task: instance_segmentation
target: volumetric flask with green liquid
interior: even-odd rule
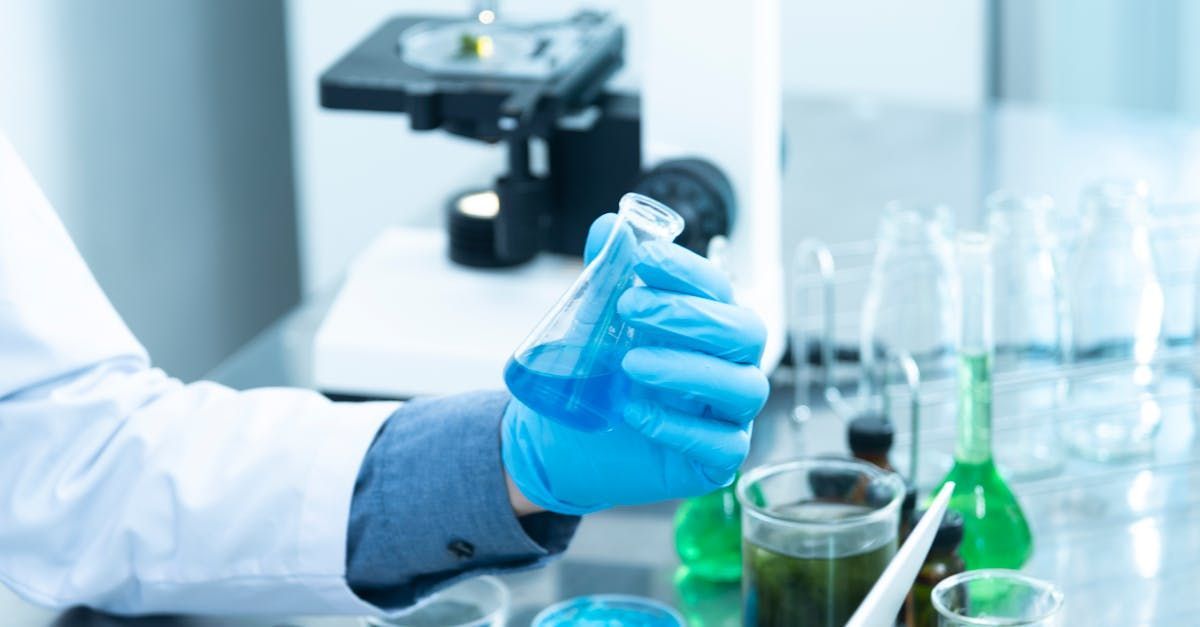
[[[958,418],[954,465],[943,481],[956,483],[949,507],[963,516],[965,529],[960,553],[969,568],[1019,568],[1029,559],[1033,550],[1032,534],[1017,498],[999,473],[992,454],[992,278],[990,256],[991,245],[986,236],[978,233],[966,233],[959,238],[959,259],[962,281],[962,346],[960,350],[958,377]]]
[[[617,311],[617,302],[621,294],[638,280],[634,272],[639,246],[650,241],[673,241],[684,229],[684,219],[663,204],[639,194],[628,193],[621,198],[617,218],[603,247],[557,304],[518,348],[505,367],[504,377],[508,388],[517,400],[541,415],[584,431],[610,430],[633,392],[621,365],[624,355],[638,343],[638,332],[623,321]]]

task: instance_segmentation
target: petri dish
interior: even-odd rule
[[[493,576],[482,576],[461,582],[434,594],[416,609],[398,616],[364,618],[362,624],[367,627],[504,627],[509,610],[509,591],[503,582]]]
[[[541,611],[533,620],[532,627],[684,627],[683,618],[670,606],[647,598],[629,595],[588,595],[568,600],[551,606]]]

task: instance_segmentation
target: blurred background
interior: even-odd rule
[[[386,225],[435,223],[449,194],[489,182],[504,162],[502,149],[437,133],[413,133],[405,116],[321,111],[317,104],[317,76],[383,18],[398,12],[467,13],[465,1],[159,0],[0,0],[0,123],[54,203],[105,290],[161,367],[185,379],[200,376],[298,301],[334,288],[350,260]],[[1200,198],[1200,136],[1200,3],[1184,0],[790,0],[782,5],[785,145],[784,229],[838,241],[871,236],[884,203],[894,198],[946,201],[963,223],[978,222],[986,193],[1012,183],[1050,193],[1068,209],[1087,180],[1111,174],[1146,179],[1161,199]],[[628,26],[630,61],[617,84],[638,85],[638,51],[646,42],[639,0],[593,0],[585,6],[613,9]],[[561,16],[585,3],[511,0],[501,6],[514,15]],[[1073,160],[1087,154],[1087,168],[1070,167]]]

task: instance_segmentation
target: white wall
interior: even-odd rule
[[[986,8],[983,0],[783,0],[784,89],[793,92],[865,96],[896,102],[959,109],[975,108],[983,103],[985,80],[985,26]]]
[[[281,2],[229,0],[107,0],[101,3],[70,0],[0,0],[0,122],[59,212],[101,285],[157,363],[182,378],[198,377],[293,304],[299,297]]]
[[[1000,4],[1002,16],[1000,94],[1003,99],[1074,111],[1114,109],[1200,116],[1200,3],[1190,0],[1053,0],[1006,0]]]
[[[323,111],[318,107],[317,82],[320,73],[389,15],[400,13],[466,13],[471,4],[464,0],[362,0],[336,3],[323,0],[288,0],[289,46],[304,285],[309,292],[334,284],[350,259],[388,224],[436,224],[444,199],[463,187],[486,185],[504,168],[501,149],[450,137],[442,132],[414,133],[408,130],[408,119],[401,115]],[[784,90],[806,94],[877,98],[942,108],[962,109],[978,106],[983,97],[983,0],[782,0]],[[499,4],[502,13],[549,17],[566,14],[581,6],[614,10],[627,24],[629,67],[614,82],[620,88],[638,87],[638,57],[644,43],[645,0],[610,0],[555,2],[548,0],[504,0]]]

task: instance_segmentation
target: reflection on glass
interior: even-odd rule
[[[994,398],[994,412],[997,430],[1002,434],[996,441],[996,459],[1007,476],[1020,479],[1049,475],[1061,470],[1062,456],[1050,419],[1061,401],[1063,382],[1051,371],[1063,360],[1064,305],[1049,224],[1053,203],[1047,195],[1023,197],[998,191],[987,200],[988,230],[993,242],[995,356],[992,370],[998,380],[1008,376],[1020,377],[1021,383]],[[1041,371],[1041,376],[1028,376]]]
[[[1130,525],[1129,529],[1133,562],[1137,575],[1145,579],[1152,579],[1158,576],[1161,568],[1163,547],[1161,534],[1157,522],[1154,518],[1146,517]]]
[[[1077,419],[1066,422],[1062,431],[1064,440],[1080,455],[1104,462],[1149,453],[1161,421],[1153,389],[1153,375],[1149,365],[1158,348],[1163,318],[1163,294],[1151,252],[1147,223],[1148,191],[1144,184],[1108,181],[1091,186],[1083,195],[1083,234],[1072,258],[1065,285],[1070,311],[1070,358],[1078,366],[1119,359],[1129,365],[1110,368],[1105,374],[1077,377],[1070,382],[1070,402]],[[1117,406],[1128,408],[1123,412],[1102,412],[1097,410]]]
[[[865,380],[864,391],[878,396],[890,356],[906,352],[916,361],[922,381],[931,381],[953,375],[959,316],[954,252],[950,239],[951,224],[948,210],[943,206],[922,207],[891,203],[885,209],[879,228],[877,248],[864,300],[860,344],[860,352]]]

